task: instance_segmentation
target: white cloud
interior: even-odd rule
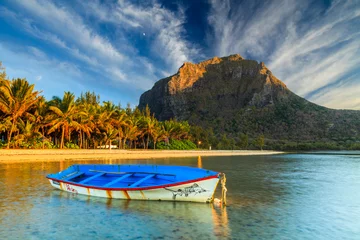
[[[235,6],[229,1],[211,0],[211,11],[208,20],[213,29],[213,36],[209,39],[215,43],[216,54],[223,56],[235,53],[242,53],[245,57],[250,56],[256,60],[265,62],[276,76],[285,82],[289,88],[299,95],[307,97],[319,104],[323,103],[320,98],[311,97],[313,93],[329,85],[340,81],[347,75],[359,70],[360,60],[360,31],[358,27],[360,23],[360,5],[353,1],[334,1],[330,7],[323,13],[323,8],[314,6],[314,2],[289,0],[268,2],[264,4],[259,4],[255,1],[249,2]],[[347,87],[343,85],[339,87],[344,89],[343,98],[347,93],[350,97],[350,92],[345,91]],[[333,93],[335,98],[336,92],[326,88],[329,93]],[[353,107],[349,101],[347,107]]]
[[[64,7],[56,5],[52,2],[44,0],[28,0],[26,1],[16,1],[16,3],[29,12],[35,20],[41,21],[42,26],[46,26],[47,29],[55,30],[57,34],[66,39],[67,39],[81,47],[83,50],[87,49],[96,53],[101,58],[105,60],[110,59],[120,61],[124,60],[124,56],[105,38],[99,35],[86,25],[77,14]]]
[[[211,8],[208,20],[214,31],[214,37],[209,41],[214,41],[215,45],[213,46],[216,50],[216,54],[222,56],[232,54],[238,51],[243,52],[247,51],[259,57],[269,53],[269,49],[274,43],[270,40],[278,39],[278,31],[280,31],[284,22],[292,18],[298,18],[295,9],[301,5],[305,5],[299,1],[292,0],[280,1],[272,1],[265,4],[257,4],[254,0],[245,4],[233,4],[228,0],[223,1],[217,0],[211,0]]]
[[[123,69],[120,69],[119,64],[123,58],[119,59],[117,58],[111,59],[110,55],[99,53],[94,53],[93,51],[85,50],[88,44],[79,45],[78,42],[73,42],[73,39],[65,37],[61,29],[66,28],[67,23],[59,21],[56,29],[45,30],[40,22],[33,18],[40,18],[37,16],[30,19],[31,15],[25,18],[19,13],[13,12],[3,7],[0,7],[0,12],[8,21],[18,25],[28,33],[35,37],[53,44],[65,50],[77,59],[90,66],[92,71],[105,75],[106,79],[111,79],[116,85],[120,82],[131,84],[126,78],[128,76],[125,74]],[[39,60],[45,57],[44,52],[37,48],[32,47],[28,47],[28,51]],[[89,43],[95,46],[102,46],[102,37],[95,34]],[[65,12],[65,9],[60,9],[58,15],[65,15],[76,20],[80,16],[71,16],[69,12]],[[69,71],[66,69],[73,69],[74,67],[68,64],[60,66],[66,71]],[[75,26],[77,22],[73,22],[74,28],[85,28],[79,19],[78,23],[81,25]],[[56,11],[55,6],[48,3],[47,6],[54,11]],[[129,61],[125,64],[121,64],[121,66],[132,65],[131,61]],[[48,32],[52,30],[55,32]]]
[[[42,76],[40,75],[36,76],[35,79],[36,81],[40,81],[42,78]]]
[[[86,64],[82,66],[105,76],[105,80],[110,78],[116,87],[120,87],[119,83],[128,84],[137,89],[145,90],[151,87],[154,82],[163,76],[162,72],[174,72],[186,61],[192,61],[194,56],[198,56],[199,52],[197,48],[184,39],[185,31],[182,25],[186,20],[184,13],[180,6],[178,12],[173,12],[163,7],[155,0],[146,4],[136,5],[130,1],[120,1],[104,4],[99,1],[86,2],[81,1],[77,2],[84,7],[80,12],[59,2],[54,2],[46,0],[30,0],[28,1],[15,1],[16,5],[22,11],[12,11],[0,6],[0,11],[3,18],[35,37],[67,51],[67,53]],[[162,61],[161,69],[157,69],[152,61],[145,57],[140,55],[138,50],[126,34],[137,32],[144,37],[142,33],[146,33],[145,43],[148,47],[151,58],[156,60],[158,65]],[[95,31],[97,25],[102,22],[113,24],[115,39],[111,40]],[[87,17],[91,18],[91,26],[88,21]]]
[[[44,90],[44,94],[49,94],[45,97],[51,98],[52,94],[57,95],[62,95],[63,91],[78,91],[85,88],[81,83],[80,78],[84,75],[78,67],[71,63],[63,61],[59,61],[48,56],[43,52],[35,47],[25,47],[26,51],[22,51],[18,48],[12,49],[11,45],[1,42],[0,43],[0,53],[7,57],[3,61],[7,74],[10,79],[15,78],[26,78],[31,83],[36,83],[35,87],[39,90]],[[72,85],[71,89],[68,88]]]
[[[325,89],[312,96],[310,100],[315,99],[320,104],[329,107],[339,109],[355,109],[360,110],[360,82],[357,80],[360,79],[360,74],[355,74],[341,81],[333,87],[329,89]]]
[[[34,56],[39,60],[43,60],[47,59],[47,57],[45,53],[39,49],[35,47],[31,46],[29,47],[28,48],[30,53]]]
[[[25,31],[35,37],[45,41],[53,44],[58,47],[65,49],[68,53],[72,55],[78,59],[87,63],[94,65],[98,64],[97,58],[91,57],[86,53],[82,52],[77,48],[73,46],[69,47],[65,40],[60,38],[59,36],[54,33],[50,32],[46,30],[41,30],[37,27],[36,22],[32,19],[25,17],[18,13],[13,12],[3,7],[0,7],[0,16],[2,16],[8,21],[15,25],[19,26]]]
[[[87,13],[98,17],[100,21],[114,23],[120,28],[128,30],[137,31],[144,36],[148,36],[154,57],[163,59],[169,66],[168,71],[174,72],[178,68],[186,61],[193,61],[194,57],[198,57],[200,53],[199,49],[185,39],[186,32],[183,26],[186,20],[184,10],[178,5],[179,10],[177,12],[173,12],[163,7],[155,0],[147,4],[140,5],[136,5],[130,1],[121,0],[116,2],[116,4],[104,6],[97,1],[91,2],[89,5],[81,1],[79,2],[89,7]],[[143,30],[147,31],[146,35]]]

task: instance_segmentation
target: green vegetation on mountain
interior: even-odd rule
[[[143,109],[147,105],[159,120],[171,119],[184,120],[195,126],[191,131],[196,141],[201,141],[203,147],[209,147],[221,149],[241,149],[258,148],[284,150],[342,149],[360,149],[360,111],[350,110],[336,110],[323,107],[310,102],[298,96],[289,90],[284,83],[277,79],[265,65],[252,60],[245,60],[239,55],[233,55],[223,58],[214,58],[197,64],[185,63],[175,75],[159,80],[152,89],[146,92],[140,97],[139,108]]]

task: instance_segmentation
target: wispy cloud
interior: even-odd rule
[[[22,78],[26,77],[31,83],[36,83],[36,87],[40,90],[49,90],[51,91],[46,91],[47,97],[51,97],[51,94],[61,95],[63,91],[68,91],[70,86],[72,86],[72,91],[86,89],[81,80],[81,77],[85,75],[75,64],[64,61],[58,61],[57,59],[50,57],[44,52],[34,46],[26,47],[22,50],[17,46],[0,42],[0,52],[6,56],[6,72],[10,78]],[[59,92],[53,90],[63,90]]]
[[[112,82],[113,86],[122,89],[121,84],[126,84],[140,92],[149,89],[155,81],[164,76],[163,71],[173,73],[185,61],[192,61],[199,52],[196,46],[185,40],[186,34],[183,24],[186,20],[184,12],[180,5],[178,11],[171,11],[165,8],[155,0],[142,4],[136,4],[130,1],[122,0],[105,4],[99,1],[84,2],[78,0],[78,8],[74,9],[72,5],[68,5],[64,2],[55,2],[47,0],[30,0],[28,1],[14,1],[13,6],[21,11],[13,10],[0,6],[0,13],[3,18],[22,29],[32,36],[63,50],[80,62],[79,65],[82,70],[96,72]],[[98,26],[102,24],[109,24],[114,30],[112,38],[98,30]],[[139,53],[139,42],[134,42],[131,36],[135,34],[142,35],[143,48],[147,48],[147,54]],[[42,58],[38,53],[37,58]],[[160,68],[155,64],[161,64]]]
[[[346,108],[355,109],[360,109],[360,84],[359,80],[360,78],[360,74],[355,74],[343,79],[330,87],[326,87],[315,94],[309,100],[316,99],[319,104],[329,107],[333,108],[342,109]]]
[[[35,79],[36,81],[40,81],[42,78],[42,76],[40,75],[36,76]]]
[[[83,50],[88,49],[87,51],[91,51],[104,60],[109,59],[113,59],[119,61],[123,60],[124,58],[123,54],[118,51],[107,39],[101,36],[88,27],[76,13],[62,6],[56,6],[52,1],[38,0],[29,0],[25,1],[16,1],[20,6],[27,10],[37,22],[41,21],[41,25],[48,30],[54,30],[54,26],[56,26],[56,33],[60,36],[82,47]]]
[[[109,89],[122,99],[136,104],[139,94],[151,87],[157,79],[171,75],[186,61],[194,62],[216,54],[222,56],[240,52],[245,57],[265,62],[277,77],[283,80],[295,93],[321,104],[332,95],[340,96],[335,89],[344,89],[343,98],[350,99],[352,95],[347,86],[356,86],[360,62],[359,42],[360,38],[360,6],[357,1],[333,1],[331,6],[323,6],[321,2],[308,0],[304,1],[288,0],[267,1],[257,0],[252,1],[210,0],[210,12],[204,11],[200,14],[207,14],[208,22],[212,30],[207,32],[208,45],[201,44],[187,35],[192,29],[188,23],[188,14],[194,11],[189,11],[182,1],[170,4],[162,4],[162,0],[136,1],[125,0],[107,1],[96,0],[90,1],[13,0],[0,2],[0,21],[7,22],[13,38],[20,37],[12,41],[0,34],[0,47],[6,50],[6,59],[1,59],[12,73],[16,72],[24,74],[40,84],[48,83],[51,70],[64,77],[78,81],[78,90],[87,87],[91,89]],[[352,108],[357,105],[343,100],[344,104],[332,106]],[[14,58],[22,58],[17,62],[22,62],[23,72]],[[31,58],[31,64],[24,64],[26,58]],[[132,99],[125,100],[126,96],[130,96],[130,91]],[[11,64],[7,66],[8,59],[12,59]],[[348,79],[347,84],[343,84],[343,79]],[[204,52],[212,54],[205,57]]]
[[[178,5],[178,9],[176,12],[168,10],[162,6],[155,0],[148,2],[147,4],[137,5],[130,1],[121,0],[105,6],[96,1],[86,5],[88,8],[87,14],[95,15],[100,21],[113,23],[122,29],[136,31],[147,39],[144,40],[149,42],[152,52],[152,57],[163,59],[168,66],[168,71],[174,71],[182,65],[186,61],[192,61],[200,55],[200,51],[198,46],[186,40],[186,32],[183,26],[186,20],[184,10],[182,6]]]
[[[319,7],[316,2],[287,0],[283,1],[272,1],[257,7],[258,2],[254,1],[246,6],[242,4],[235,6],[229,1],[211,0],[212,8],[208,20],[213,29],[212,39],[215,43],[216,54],[226,55],[238,52],[247,57],[266,62],[274,74],[285,82],[291,90],[304,97],[309,98],[318,104],[324,103],[316,93],[326,86],[336,86],[336,82],[340,81],[350,74],[359,71],[360,59],[360,31],[358,27],[360,23],[360,6],[357,1],[334,1],[324,13],[324,6]],[[335,94],[343,89],[342,97],[349,99],[351,94],[347,89],[346,85],[339,85],[337,91],[327,88],[328,94]],[[354,108],[353,103],[334,104],[332,107]],[[352,82],[360,79],[352,78]]]

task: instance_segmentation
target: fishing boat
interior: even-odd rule
[[[81,165],[73,165],[63,171],[53,174],[46,175],[52,186],[58,189],[73,193],[101,197],[119,199],[153,200],[176,201],[205,202],[212,202],[216,188],[223,174],[218,172],[199,168],[180,166],[146,165],[109,165],[103,164],[93,165],[83,164]]]

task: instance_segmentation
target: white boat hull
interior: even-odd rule
[[[99,197],[119,199],[149,200],[176,201],[203,202],[212,202],[216,188],[220,178],[214,177],[216,178],[201,179],[198,181],[193,181],[173,186],[163,187],[157,186],[148,188],[130,189],[126,190],[124,189],[104,188],[78,185],[67,182],[61,182],[56,180],[50,179],[49,180],[52,186],[61,190],[73,193]]]

